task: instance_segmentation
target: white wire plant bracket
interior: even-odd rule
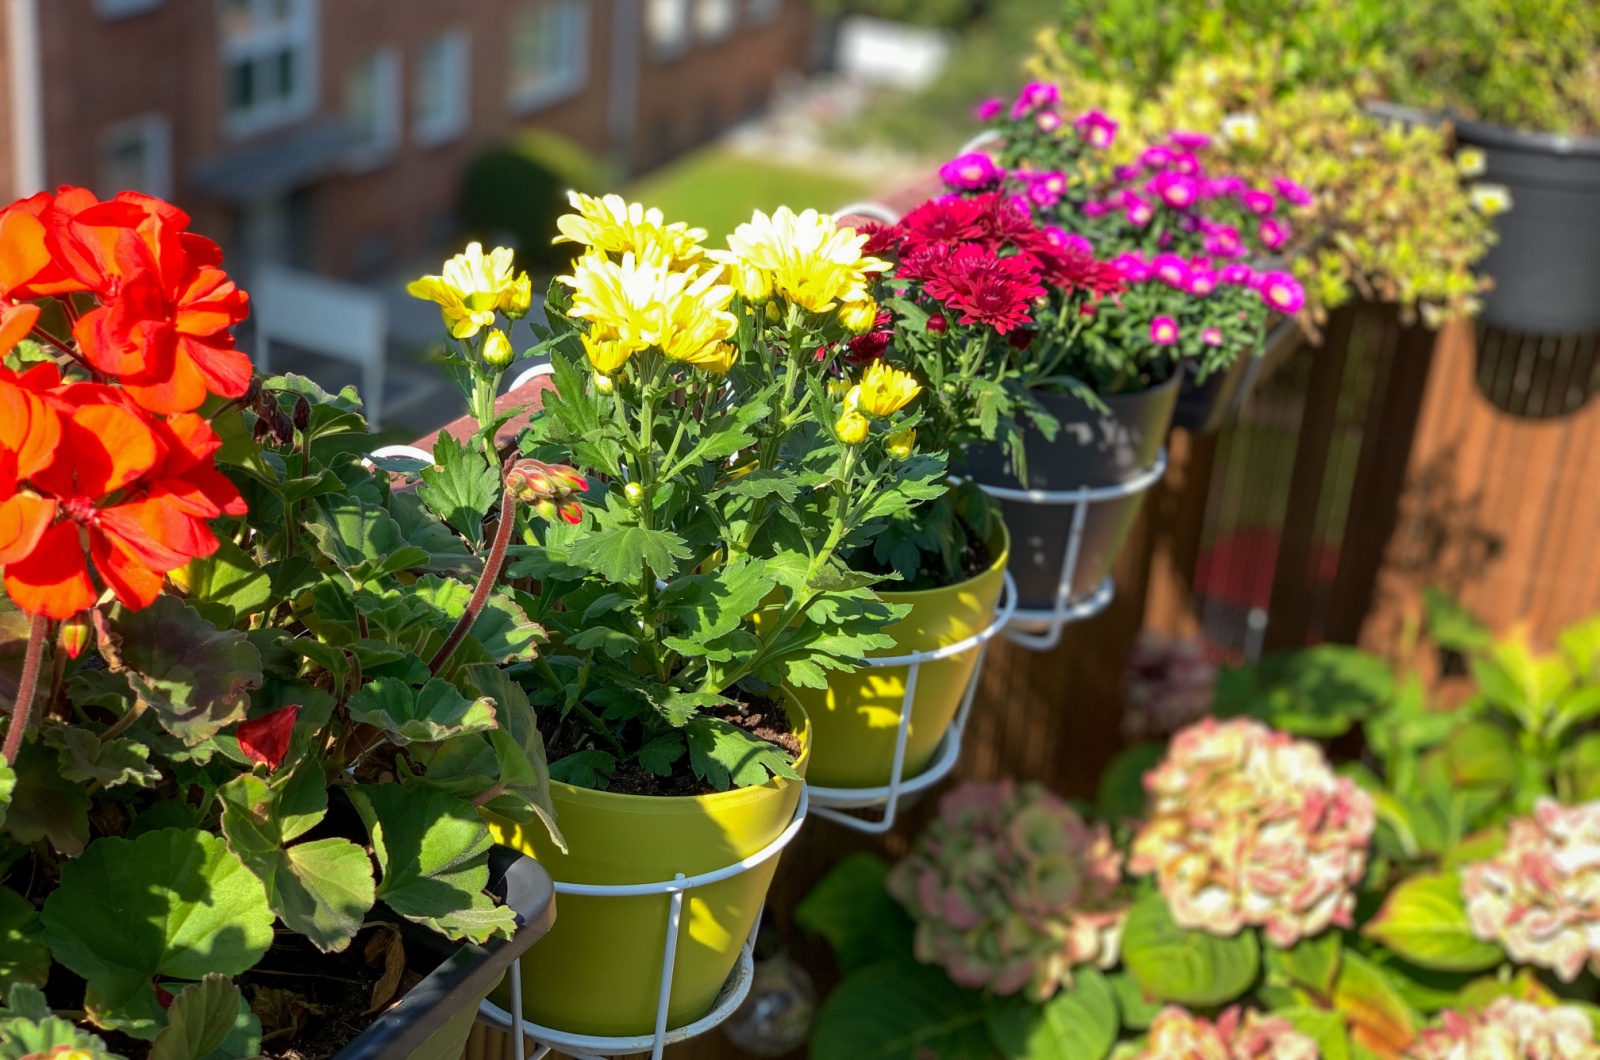
[[[605,885],[555,882],[556,895],[612,898],[663,895],[669,900],[669,917],[658,990],[655,1029],[651,1034],[612,1037],[578,1034],[536,1024],[523,1018],[520,957],[509,970],[510,1012],[485,999],[480,1005],[477,1020],[511,1034],[514,1060],[540,1060],[554,1050],[580,1060],[587,1060],[649,1052],[653,1060],[660,1060],[666,1046],[698,1036],[725,1022],[749,994],[754,975],[753,944],[762,917],[758,914],[750,934],[742,946],[735,966],[709,1013],[678,1028],[667,1028],[669,1002],[686,895],[693,890],[740,875],[773,858],[795,838],[807,817],[810,800],[808,787],[802,783],[794,816],[779,836],[759,851],[727,867],[691,876],[679,873],[671,880],[639,884]]]
[[[894,828],[901,800],[930,788],[953,770],[960,755],[963,735],[980,681],[989,641],[1007,626],[1015,607],[1018,592],[1008,571],[1003,576],[1002,599],[991,622],[984,629],[944,647],[895,656],[867,658],[864,668],[907,667],[889,784],[865,788],[835,788],[808,784],[814,815],[866,834],[884,834]],[[904,777],[906,749],[921,667],[925,664],[957,656],[974,649],[979,652],[955,719],[942,737],[927,768],[913,778]],[[877,819],[864,818],[845,811],[882,808],[882,816]]]
[[[1015,609],[1005,633],[1008,639],[1022,647],[1036,651],[1050,650],[1058,644],[1065,626],[1097,615],[1109,605],[1114,595],[1114,579],[1109,575],[1088,595],[1073,599],[1072,590],[1081,556],[1088,511],[1092,505],[1134,496],[1150,490],[1164,476],[1167,465],[1167,453],[1164,446],[1151,465],[1130,479],[1116,485],[1059,491],[1024,489],[977,483],[986,495],[1010,502],[1072,507],[1071,521],[1053,607],[1048,609]]]

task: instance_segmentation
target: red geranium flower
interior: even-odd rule
[[[300,706],[288,705],[260,717],[240,723],[236,730],[236,736],[243,754],[253,761],[266,765],[269,771],[275,771],[281,764],[289,749],[294,726]]]
[[[960,322],[965,325],[984,323],[1004,334],[1032,321],[1030,313],[1032,301],[1045,295],[1045,288],[1040,285],[1034,260],[1024,255],[1001,257],[988,248],[968,244],[941,263],[925,285],[929,294],[960,314]]]

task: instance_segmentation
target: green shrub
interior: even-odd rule
[[[551,245],[557,232],[556,219],[568,209],[567,189],[592,192],[606,185],[605,168],[582,147],[561,136],[541,129],[518,133],[510,142],[487,149],[471,164],[462,185],[460,212],[466,236],[489,245],[514,245],[521,268],[564,264],[571,256],[570,245]]]

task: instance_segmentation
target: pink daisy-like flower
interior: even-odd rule
[[[1239,233],[1236,228],[1226,225],[1216,225],[1210,231],[1203,242],[1207,253],[1220,257],[1229,258],[1238,257],[1246,252]]]
[[[1053,133],[1062,126],[1062,118],[1058,113],[1052,110],[1046,110],[1038,113],[1035,117],[1035,123],[1040,132]]]
[[[1214,327],[1208,327],[1202,333],[1201,340],[1204,344],[1212,346],[1219,346],[1223,345],[1224,339],[1222,331],[1218,328]]]
[[[993,120],[1003,111],[1005,106],[1004,101],[998,98],[991,98],[979,104],[975,109],[975,116],[979,121],[986,122]]]
[[[1126,252],[1113,259],[1111,263],[1126,283],[1133,284],[1148,282],[1153,274],[1150,264],[1137,252]]]
[[[1170,316],[1161,316],[1153,319],[1150,326],[1150,338],[1153,343],[1164,346],[1176,344],[1179,337],[1179,328],[1177,322]]]
[[[1215,290],[1218,284],[1218,274],[1213,270],[1207,267],[1191,267],[1191,273],[1187,290],[1189,294],[1198,297],[1207,297]]]
[[[940,167],[939,174],[947,186],[968,190],[980,190],[998,184],[1005,172],[987,155],[980,152],[970,152],[954,159]]]
[[[1152,207],[1148,200],[1133,191],[1124,189],[1121,193],[1120,197],[1128,222],[1137,227],[1143,227],[1147,225],[1153,220],[1154,212]]]
[[[1291,274],[1279,270],[1259,275],[1256,279],[1256,288],[1264,302],[1272,308],[1286,315],[1290,315],[1299,311],[1304,304],[1305,296],[1302,286]]]
[[[1157,196],[1170,207],[1181,210],[1186,210],[1196,202],[1198,189],[1196,181],[1191,177],[1168,171],[1156,175],[1146,186],[1146,190]]]
[[[1186,151],[1173,153],[1169,167],[1172,171],[1185,176],[1196,176],[1200,174],[1202,169],[1198,159],[1193,153]]]
[[[1258,230],[1258,239],[1265,248],[1275,250],[1282,247],[1289,240],[1291,232],[1288,226],[1273,218],[1264,218],[1260,224]]]
[[[1083,203],[1081,209],[1086,217],[1097,218],[1109,213],[1116,207],[1112,202],[1090,200]]]
[[[1226,284],[1240,286],[1255,286],[1256,274],[1250,266],[1242,263],[1236,263],[1225,266],[1221,271],[1220,280]]]
[[[1273,178],[1273,185],[1278,194],[1293,205],[1300,206],[1309,206],[1314,202],[1314,198],[1310,191],[1294,181],[1281,177]]]
[[[1141,153],[1139,160],[1144,167],[1154,170],[1163,170],[1169,166],[1173,157],[1172,149],[1159,145],[1148,148]]]
[[[1211,144],[1212,138],[1207,134],[1189,131],[1174,131],[1169,137],[1169,141],[1176,146],[1186,151],[1194,151],[1203,150]]]
[[[1027,85],[1022,89],[1011,110],[1011,118],[1017,119],[1041,109],[1055,106],[1059,101],[1059,91],[1056,85],[1044,82],[1035,82]]]
[[[1100,110],[1091,110],[1080,116],[1074,124],[1080,136],[1090,146],[1099,150],[1109,149],[1114,142],[1118,127],[1118,123]]]
[[[1114,167],[1113,174],[1115,181],[1124,183],[1136,179],[1140,173],[1139,166],[1125,165]]]
[[[1192,278],[1192,273],[1189,263],[1177,254],[1165,253],[1157,256],[1150,263],[1153,277],[1175,289],[1187,290]]]
[[[1261,216],[1269,216],[1275,211],[1277,204],[1276,196],[1270,192],[1254,189],[1244,191],[1241,197],[1243,205],[1252,213]]]

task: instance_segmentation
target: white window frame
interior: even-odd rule
[[[784,0],[749,0],[747,17],[750,25],[755,26],[762,26],[770,24],[776,20],[783,10]]]
[[[465,27],[455,27],[431,38],[422,45],[412,70],[412,137],[421,147],[433,147],[455,140],[467,132],[471,115],[471,34]],[[444,59],[444,81],[449,106],[438,115],[425,115],[419,109],[426,95],[420,79],[430,74],[429,52],[436,47],[442,48]]]
[[[740,12],[741,0],[694,0],[692,18],[696,38],[703,42],[710,43],[724,40],[732,36],[740,24]],[[715,10],[723,20],[720,24],[711,21],[710,16]]]
[[[644,29],[650,55],[658,61],[668,61],[684,54],[689,48],[694,36],[692,13],[693,0],[645,0],[644,16]],[[673,5],[677,16],[675,35],[669,39],[657,36],[657,11],[664,5]]]
[[[507,99],[509,110],[515,114],[525,114],[580,93],[587,83],[591,25],[590,0],[534,0],[518,7],[512,14],[514,22],[508,43],[510,80]],[[541,21],[541,29],[548,32],[554,19],[564,36],[559,45],[562,53],[571,59],[565,68],[548,72],[534,79],[518,82],[517,52],[518,38],[523,28],[521,21],[535,18]]]
[[[229,0],[217,0],[221,58],[224,128],[229,137],[242,138],[297,121],[313,112],[317,104],[319,52],[318,29],[318,0],[288,0],[291,15],[284,24],[257,31],[246,37],[229,37],[226,31],[224,6]],[[303,74],[294,93],[281,99],[255,104],[247,111],[235,111],[231,100],[233,67],[239,63],[285,50],[295,51],[299,56]],[[272,0],[249,0],[264,10]]]
[[[398,45],[386,44],[367,52],[347,71],[345,104],[348,117],[350,106],[351,77],[370,76],[374,110],[372,136],[352,145],[346,159],[346,167],[357,172],[374,169],[392,160],[402,143],[404,132],[402,57]]]
[[[163,199],[171,198],[173,191],[172,130],[170,119],[164,112],[150,112],[104,127],[99,134],[96,142],[97,181],[102,195],[108,198],[121,190],[135,190]],[[127,188],[111,180],[106,163],[112,148],[118,141],[133,136],[141,141],[144,153],[144,174],[134,187]]]
[[[163,0],[94,0],[94,12],[103,19],[109,21],[132,17],[154,10],[162,6]]]

